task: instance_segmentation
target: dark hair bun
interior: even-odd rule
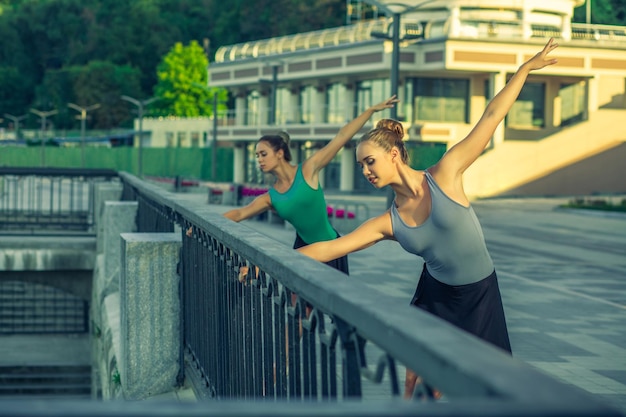
[[[278,136],[282,138],[286,145],[289,145],[290,139],[290,137],[288,133],[284,131],[281,131],[277,133]]]

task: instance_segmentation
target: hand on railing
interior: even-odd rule
[[[246,286],[249,279],[248,278],[249,267],[247,266],[240,266],[239,268],[238,281]],[[259,268],[255,266],[255,272],[254,279],[258,278],[259,274]]]

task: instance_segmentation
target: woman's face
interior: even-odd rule
[[[364,176],[374,187],[381,188],[389,184],[393,173],[393,167],[391,154],[372,142],[363,142],[358,145],[356,152],[357,162],[361,168]]]
[[[277,152],[265,141],[261,141],[257,143],[255,153],[259,167],[263,172],[270,172],[275,169],[278,165],[279,161],[279,156]]]

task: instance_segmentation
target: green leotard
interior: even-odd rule
[[[291,223],[304,242],[308,244],[335,239],[338,236],[329,221],[327,213],[327,207],[322,188],[318,185],[318,189],[313,189],[305,180],[303,176],[300,163],[297,168],[296,174],[292,185],[285,193],[281,193],[272,188],[268,189],[272,205],[281,218]]]

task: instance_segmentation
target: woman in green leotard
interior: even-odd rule
[[[331,240],[339,236],[329,222],[324,194],[319,183],[319,173],[335,156],[344,145],[361,129],[374,113],[394,106],[399,101],[393,96],[369,108],[342,128],[331,141],[300,164],[296,165],[291,164],[291,156],[289,146],[289,136],[284,132],[274,135],[267,135],[260,138],[256,146],[256,157],[262,172],[273,174],[275,181],[268,192],[257,197],[247,205],[225,212],[224,216],[237,222],[250,218],[271,209],[275,210],[280,217],[292,224],[296,231],[295,249],[316,242]],[[345,273],[349,273],[347,255],[325,263]]]

